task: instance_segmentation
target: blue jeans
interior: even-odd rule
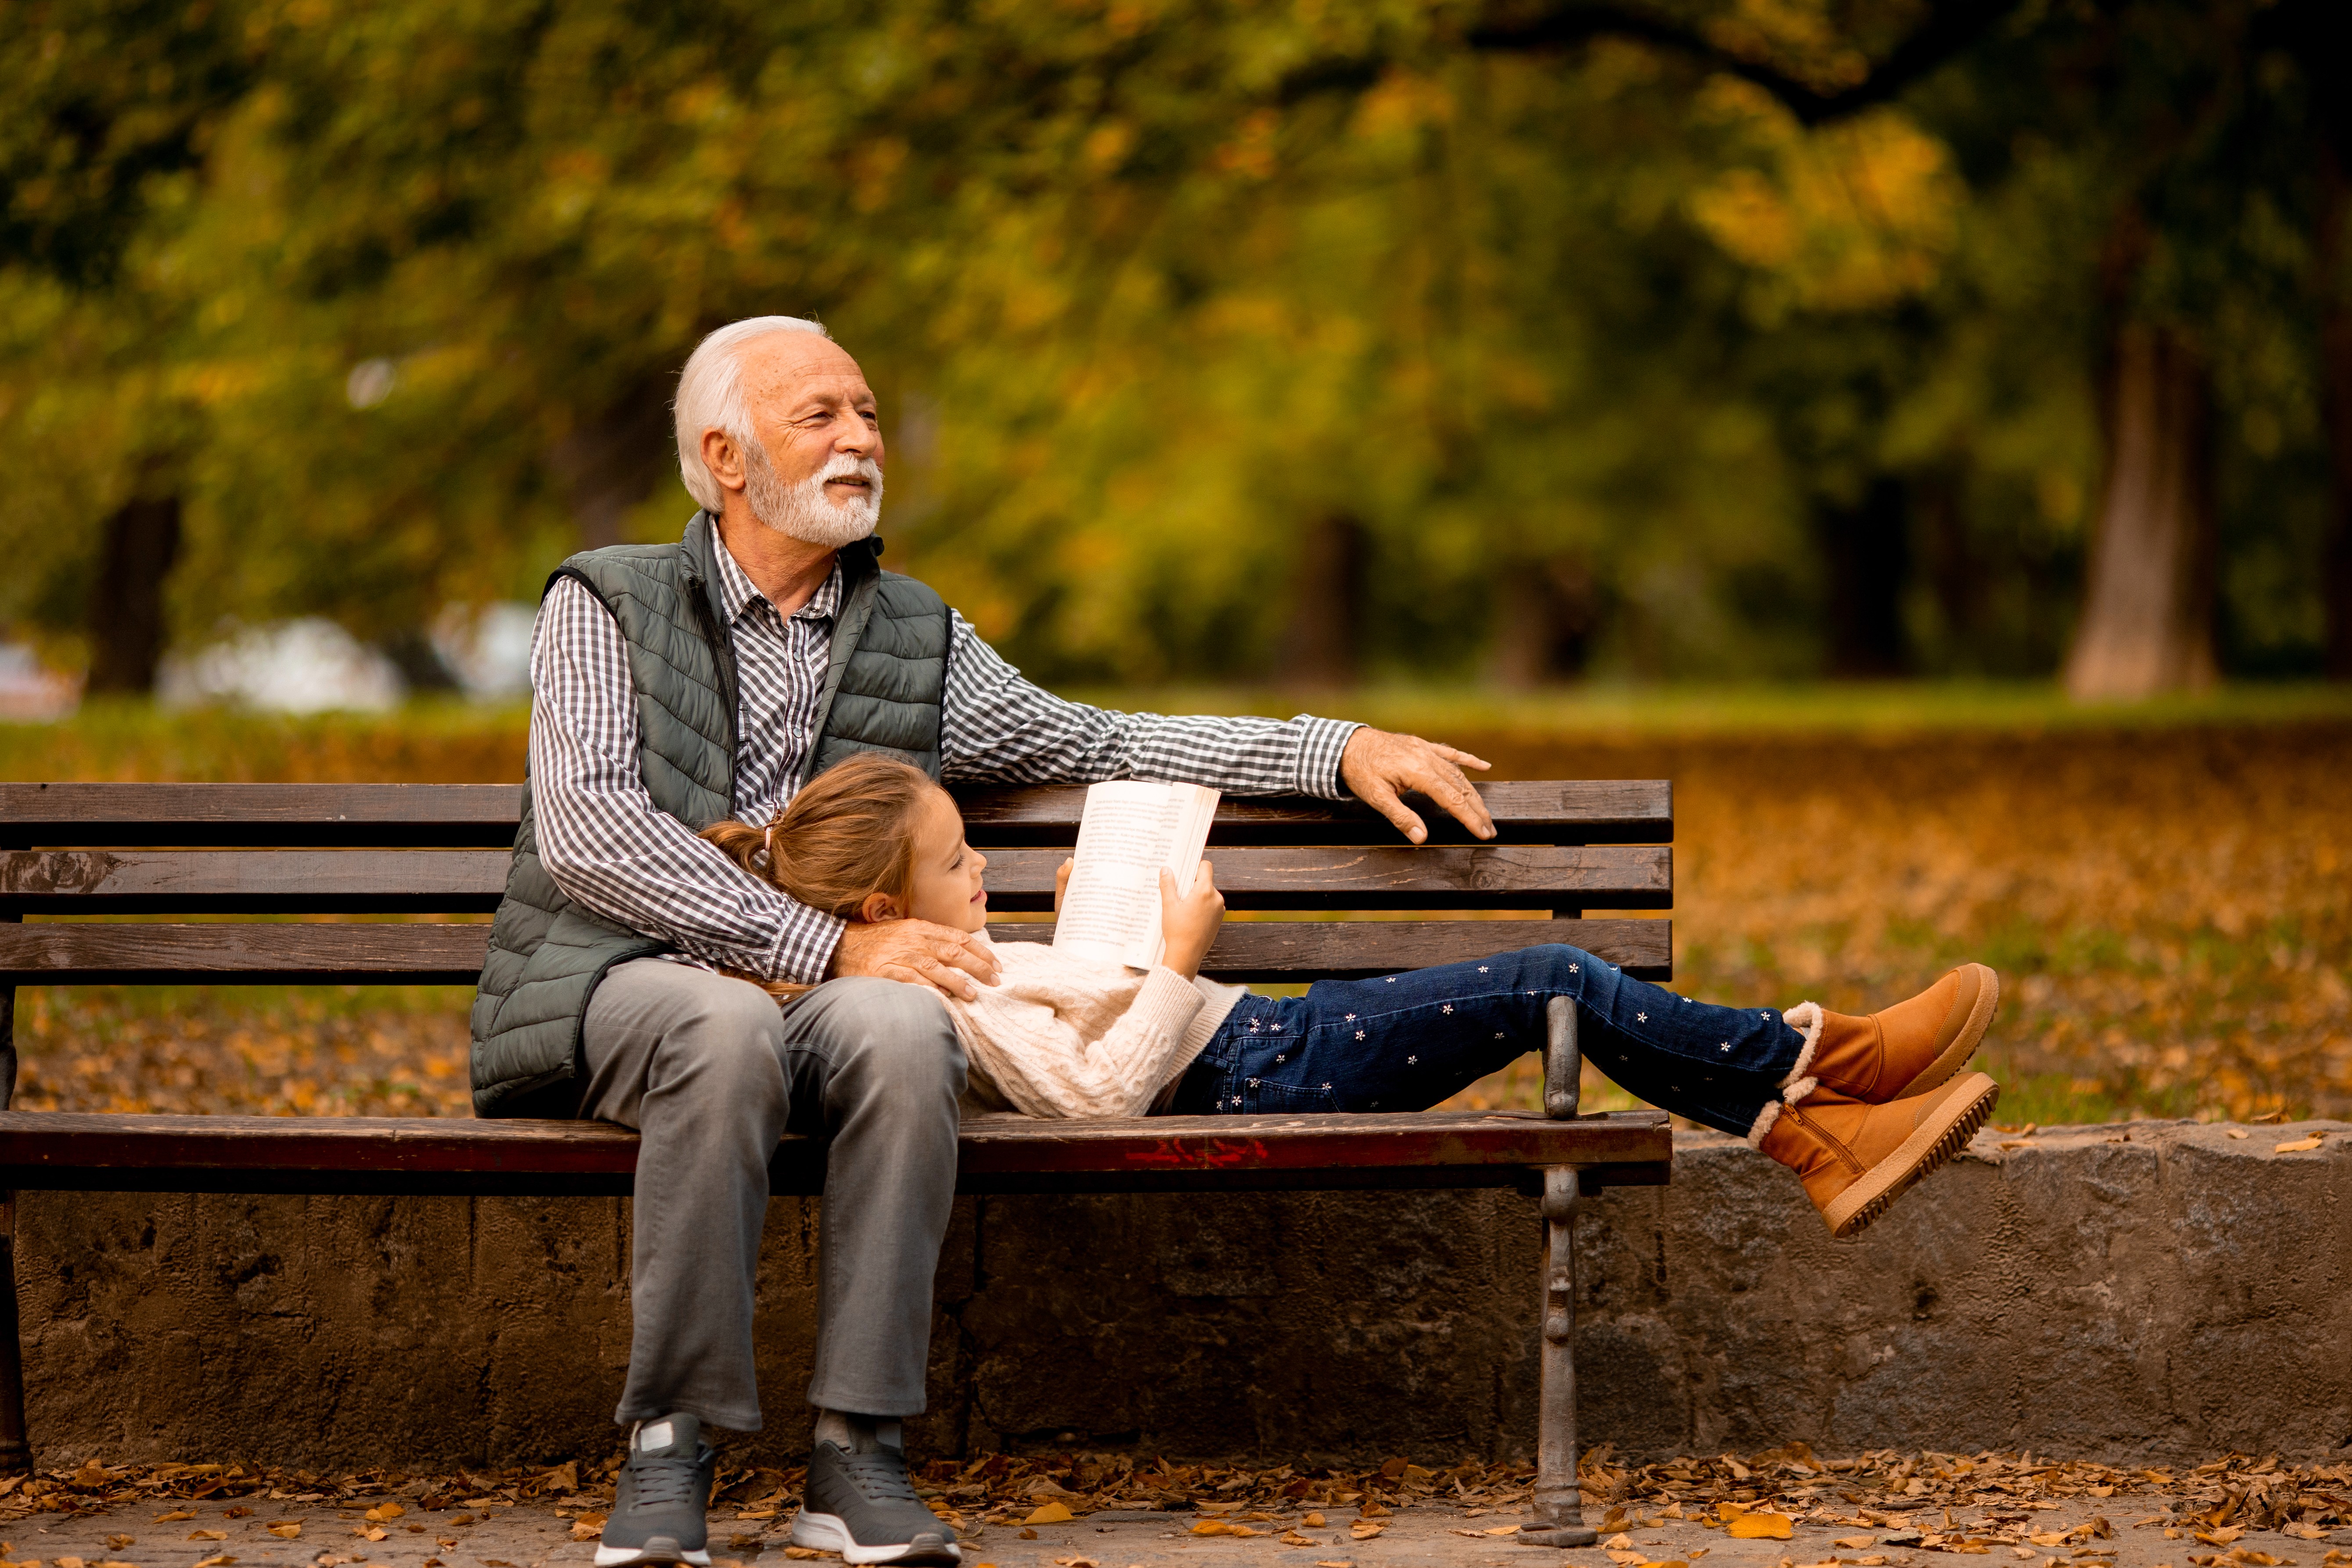
[[[1803,1047],[1802,1037],[1772,1010],[1737,1009],[1698,1003],[1637,979],[1575,947],[1553,944],[1366,981],[1315,983],[1305,997],[1244,996],[1181,1079],[1168,1110],[1180,1115],[1425,1110],[1547,1041],[1546,1005],[1557,995],[1577,1003],[1583,1058],[1639,1099],[1718,1130],[1744,1137],[1789,1078]]]

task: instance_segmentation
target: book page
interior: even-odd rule
[[[1158,962],[1162,951],[1159,873],[1163,867],[1176,874],[1181,889],[1189,888],[1219,795],[1199,786],[1118,781],[1090,786],[1078,833],[1072,872],[1057,918],[1055,948],[1091,958],[1146,968]]]

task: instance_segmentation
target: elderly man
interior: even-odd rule
[[[762,1425],[753,1371],[753,1281],[773,1149],[788,1129],[828,1138],[812,1460],[794,1539],[861,1563],[955,1563],[956,1539],[914,1496],[904,1461],[899,1419],[923,1409],[933,1271],[952,1202],[965,1059],[939,996],[994,980],[994,961],[962,933],[917,921],[845,925],[744,874],[695,832],[729,815],[761,821],[817,772],[862,749],[898,755],[947,780],[1026,784],[1136,777],[1199,782],[1233,792],[1362,798],[1418,843],[1426,830],[1399,794],[1422,791],[1484,837],[1492,825],[1459,767],[1486,764],[1443,745],[1328,720],[1180,719],[1106,711],[1058,700],[1021,679],[934,591],[877,566],[885,449],[876,400],[855,361],[812,321],[764,316],[714,331],[687,362],[675,406],[679,470],[700,509],[677,544],[604,548],[572,557],[550,579],[534,635],[529,783],[510,875],[472,1016],[478,1113],[613,1120],[642,1131],[634,1209],[632,1356],[615,1419],[629,1428],[628,1456],[597,1563],[708,1563],[709,1426],[751,1431]],[[819,984],[784,1008],[725,970]]]

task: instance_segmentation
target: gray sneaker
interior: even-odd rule
[[[954,1565],[961,1561],[955,1532],[918,1499],[908,1478],[902,1449],[884,1446],[865,1453],[849,1453],[828,1441],[817,1443],[808,1468],[802,1510],[794,1520],[791,1538],[795,1545],[840,1552],[850,1564]]]
[[[640,1422],[632,1433],[627,1458],[618,1479],[615,1501],[605,1524],[594,1561],[602,1568],[641,1563],[684,1563],[704,1568],[711,1562],[707,1546],[707,1512],[713,1479],[716,1451],[700,1442],[698,1419],[689,1415],[673,1415],[656,1421]]]

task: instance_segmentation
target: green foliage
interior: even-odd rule
[[[1924,668],[2007,677],[2048,669],[2063,645],[2099,463],[2100,261],[2127,205],[2157,253],[2134,307],[2212,321],[2223,389],[2230,621],[2246,667],[2293,670],[2315,644],[2321,449],[2312,342],[2303,74],[2246,44],[2250,13],[2151,0],[2101,10],[2035,9],[1899,103],[1809,129],[1756,87],[1654,46],[1605,38],[1563,54],[1474,48],[1479,9],[1453,0],[1259,6],[1083,0],[1048,5],[726,4],[688,12],[599,0],[490,9],[437,0],[209,0],[190,9],[12,4],[38,48],[11,52],[0,100],[0,537],[16,559],[0,616],[64,635],[80,616],[99,514],[141,488],[186,496],[189,542],[172,589],[183,639],[232,618],[324,611],[376,637],[418,626],[446,602],[525,596],[582,540],[670,535],[690,505],[668,474],[667,384],[702,331],[755,311],[821,315],[876,380],[892,443],[891,561],[937,583],[1013,657],[1051,679],[1253,679],[1278,668],[1297,616],[1311,526],[1339,521],[1367,551],[1360,632],[1373,672],[1415,678],[1474,672],[1492,651],[1497,584],[1576,579],[1591,668],[1641,675],[1797,675],[1820,668],[1838,606],[1823,530],[1891,475],[1909,497],[1905,639]],[[1689,3],[1659,14],[1825,89],[1853,79],[1912,26],[1906,6]]]

